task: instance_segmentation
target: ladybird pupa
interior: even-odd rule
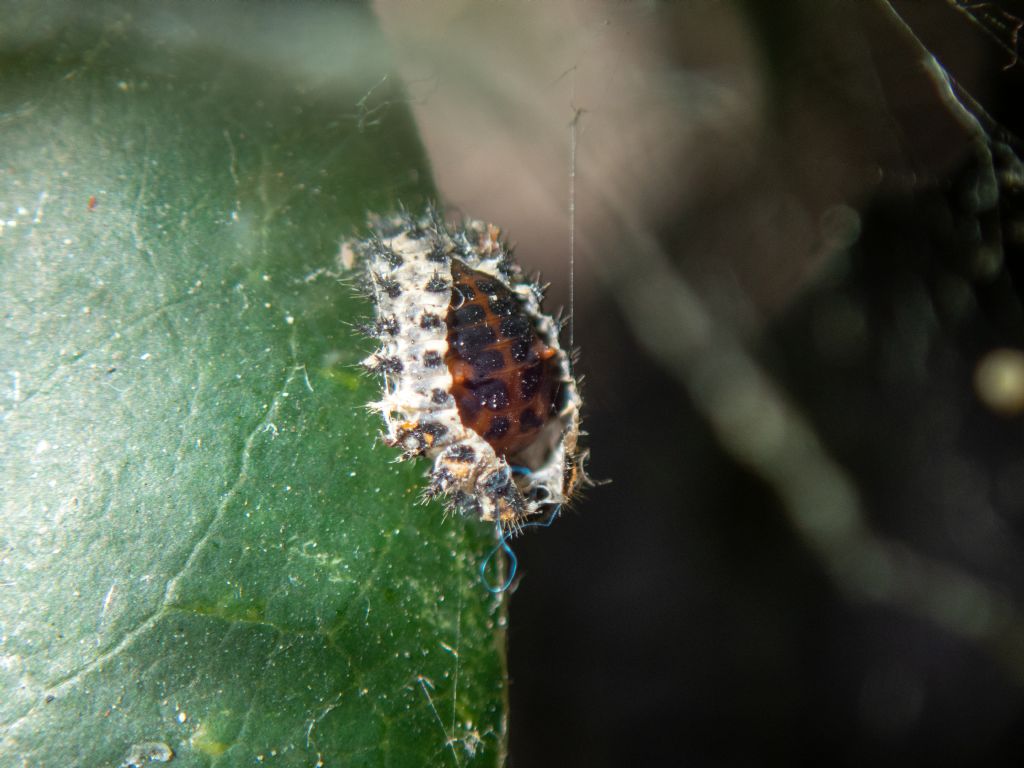
[[[362,363],[383,378],[383,398],[369,405],[384,417],[384,443],[401,450],[401,459],[423,456],[434,461],[424,495],[446,497],[449,507],[512,530],[550,506],[566,503],[585,478],[582,465],[585,454],[578,447],[581,402],[568,355],[559,345],[557,321],[541,309],[542,288],[525,279],[494,225],[468,220],[459,228],[450,228],[435,210],[419,218],[406,214],[371,217],[369,236],[350,245],[365,267],[369,292],[375,305],[375,319],[367,328],[381,346]]]

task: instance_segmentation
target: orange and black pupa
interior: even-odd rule
[[[425,495],[446,497],[450,507],[513,530],[531,518],[567,501],[585,478],[582,465],[585,454],[578,446],[581,404],[568,353],[559,345],[559,323],[541,310],[542,287],[525,279],[495,226],[472,220],[451,229],[435,211],[419,219],[405,214],[372,218],[369,236],[349,246],[365,265],[369,292],[375,303],[375,317],[369,328],[381,346],[363,364],[383,378],[383,397],[370,405],[383,415],[385,443],[402,450],[402,459],[423,456],[433,460]]]

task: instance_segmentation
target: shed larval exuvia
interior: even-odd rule
[[[384,442],[402,450],[401,458],[424,456],[434,461],[425,493],[427,497],[446,496],[450,508],[516,530],[532,517],[568,501],[586,479],[582,464],[587,454],[579,449],[580,400],[569,357],[558,341],[559,323],[541,310],[542,286],[525,278],[495,226],[472,220],[452,229],[433,208],[420,218],[407,213],[371,217],[368,237],[348,245],[365,267],[367,289],[375,304],[375,317],[368,330],[381,346],[363,364],[383,378],[383,397],[370,405],[384,416]]]

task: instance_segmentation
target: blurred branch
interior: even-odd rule
[[[638,342],[684,386],[726,450],[776,491],[794,528],[843,592],[854,598],[899,608],[928,620],[987,649],[1024,685],[1024,615],[995,587],[956,567],[928,558],[869,529],[854,480],[827,452],[809,419],[765,371],[730,328],[712,318],[706,306],[672,264],[668,256],[610,184],[598,189],[604,209],[614,212],[629,243],[629,259],[601,269],[600,275],[616,298]],[[903,32],[950,108],[969,131],[991,166],[988,139],[977,121],[954,96],[940,64],[920,44],[886,3],[877,4]]]

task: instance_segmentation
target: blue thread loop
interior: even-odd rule
[[[479,570],[480,579],[485,588],[493,594],[500,594],[507,591],[515,577],[518,566],[518,559],[508,542],[514,530],[503,530],[499,521],[495,523],[498,536],[498,542],[489,552],[480,565]],[[488,565],[502,549],[508,555],[509,561],[508,575],[500,586],[493,586],[487,578],[486,572]],[[546,520],[530,521],[518,527],[518,531],[533,527],[549,528],[560,514],[561,504],[555,505]]]
[[[479,569],[480,579],[485,588],[493,594],[501,594],[507,590],[515,576],[518,564],[518,559],[508,543],[510,532],[501,530],[500,521],[496,525],[499,537],[498,543],[492,548],[486,557],[481,563]],[[505,551],[509,558],[509,572],[503,583],[497,587],[491,584],[486,575],[487,566],[501,550]]]

